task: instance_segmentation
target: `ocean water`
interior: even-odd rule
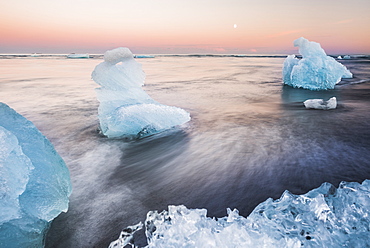
[[[161,103],[182,108],[191,114],[192,120],[185,125],[139,140],[107,139],[98,133],[97,101],[94,89],[98,87],[91,79],[91,73],[96,65],[102,61],[101,57],[89,59],[68,59],[54,56],[34,58],[30,57],[2,56],[0,60],[0,101],[5,103],[30,120],[51,141],[70,169],[73,188],[68,212],[62,214],[54,220],[46,237],[46,247],[107,247],[111,241],[116,239],[123,228],[145,220],[147,211],[167,209],[168,205],[184,205],[189,208],[207,208],[208,216],[221,217],[226,215],[226,208],[237,208],[242,216],[246,216],[261,202],[270,197],[279,198],[285,189],[295,194],[303,194],[327,181],[337,186],[342,181],[362,182],[370,177],[370,57],[358,57],[340,61],[354,74],[354,78],[344,80],[332,91],[310,91],[283,86],[281,73],[284,57],[278,56],[232,57],[204,56],[170,56],[138,59],[147,75],[144,89],[152,98]],[[302,102],[313,97],[328,99],[333,96],[338,99],[338,109],[325,111],[306,110]],[[146,243],[140,234],[136,241],[139,246]]]

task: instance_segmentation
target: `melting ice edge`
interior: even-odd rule
[[[324,183],[319,187],[303,195],[295,195],[286,190],[277,201],[270,198],[257,206],[247,218],[240,216],[238,210],[227,209],[228,216],[217,219],[207,217],[207,209],[189,209],[184,206],[169,206],[167,211],[160,212],[152,211],[148,212],[145,222],[145,232],[148,244],[144,247],[370,247],[370,180],[365,180],[362,184],[355,182],[341,182],[338,188],[329,183]],[[109,248],[124,247],[129,244],[133,247],[137,247],[133,241],[134,233],[144,226],[140,223],[133,226],[128,227],[122,231],[119,238],[111,243]]]

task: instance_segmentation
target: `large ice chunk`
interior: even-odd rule
[[[0,216],[0,225],[13,219],[21,218],[21,208],[19,202],[19,197],[25,190],[29,179],[29,175],[34,168],[29,158],[23,154],[22,150],[19,145],[17,137],[13,135],[10,131],[0,126],[0,190],[1,194],[0,209],[1,209]]]
[[[98,111],[100,123],[101,132],[108,137],[140,137],[149,135],[185,123],[190,120],[190,115],[185,110],[175,107],[163,105],[153,100],[141,87],[144,83],[145,75],[140,64],[136,62],[132,53],[128,48],[119,48],[107,51],[104,55],[104,62],[98,64],[92,73],[92,79],[102,87],[96,89],[98,99],[100,103]]]
[[[343,65],[338,62],[333,58],[326,55],[325,51],[321,47],[319,43],[309,41],[302,37],[294,41],[294,46],[299,46],[299,52],[302,56],[302,59],[298,59],[294,55],[290,55],[285,59],[283,67],[283,80],[285,84],[299,88],[303,88],[311,90],[322,90],[333,89],[336,84],[343,78],[352,78],[352,73]]]
[[[62,212],[66,212],[68,208],[68,198],[71,193],[71,187],[69,171],[61,157],[57,153],[52,145],[31,122],[26,119],[4,104],[0,102],[0,247],[43,247],[44,236],[52,220]]]
[[[341,182],[338,189],[328,183],[324,183],[320,187],[302,195],[294,195],[287,191],[283,193],[280,199],[274,200],[270,198],[257,206],[247,218],[240,216],[237,210],[227,209],[228,216],[218,219],[207,217],[207,209],[188,209],[184,206],[169,206],[167,211],[160,212],[154,211],[148,213],[145,223],[145,231],[148,243],[147,248],[164,247],[276,247],[370,247],[370,180],[365,180],[362,184]],[[130,243],[134,232],[141,228],[141,224],[126,229],[121,233],[120,238],[110,244],[110,248],[118,248]]]
[[[325,101],[322,99],[309,99],[305,101],[304,102],[305,107],[308,109],[314,109],[325,110],[336,109],[337,105],[337,102],[336,97],[333,97],[328,100],[329,101]]]

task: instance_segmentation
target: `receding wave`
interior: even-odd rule
[[[355,79],[353,80],[343,80],[336,85],[340,86],[351,85],[360,84],[369,83],[370,81],[370,79]]]

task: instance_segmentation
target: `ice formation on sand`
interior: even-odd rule
[[[302,59],[295,58],[295,55],[290,55],[285,59],[283,67],[283,79],[285,84],[299,88],[303,88],[311,90],[322,90],[333,89],[336,84],[343,78],[352,78],[352,73],[343,65],[338,62],[333,58],[326,55],[325,51],[321,47],[319,43],[309,41],[302,37],[294,41],[294,46],[299,46],[299,52],[302,56]]]
[[[185,123],[190,120],[190,115],[185,110],[175,107],[163,105],[153,100],[141,87],[144,83],[145,75],[140,64],[136,62],[132,53],[128,48],[119,48],[107,51],[104,55],[104,62],[98,64],[92,73],[92,79],[102,87],[96,89],[98,100],[101,102],[98,110],[101,131],[105,136],[112,137],[143,137]]]
[[[162,247],[275,247],[370,247],[370,180],[365,180],[362,184],[341,182],[338,189],[328,183],[324,183],[320,187],[302,195],[294,195],[286,190],[278,200],[269,199],[258,205],[247,218],[240,216],[237,210],[227,209],[228,216],[219,219],[207,217],[207,209],[188,209],[184,206],[169,206],[168,211],[159,212],[155,211],[149,212],[145,221],[145,231],[148,243],[147,248]],[[141,224],[129,227],[121,233],[120,238],[110,244],[110,248],[119,248],[130,243],[134,232],[141,228]]]
[[[320,109],[325,110],[336,109],[337,105],[337,102],[336,97],[333,97],[328,100],[329,101],[325,101],[322,99],[309,99],[305,101],[304,102],[305,107],[308,109]]]
[[[51,221],[62,212],[66,212],[68,208],[68,198],[71,193],[71,187],[69,171],[61,157],[57,153],[52,145],[31,122],[3,103],[0,103],[0,247],[43,247],[44,238]]]

